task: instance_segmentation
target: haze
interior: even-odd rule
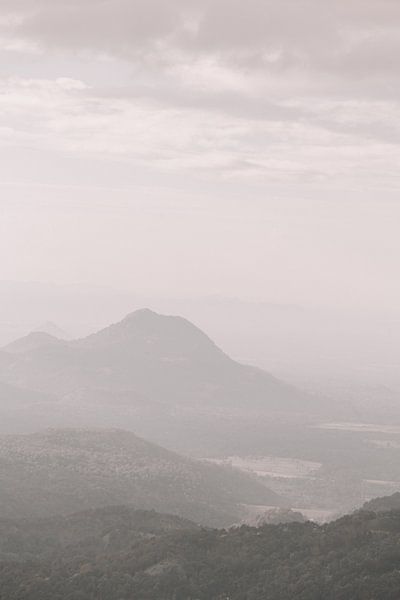
[[[400,590],[400,288],[399,278],[400,168],[400,0],[0,0],[0,600],[129,600],[224,600],[395,600]]]
[[[244,5],[235,1],[79,1],[2,1],[0,9],[0,218],[0,279],[104,285],[149,294],[202,297],[212,294],[278,303],[396,311],[400,300],[398,273],[400,207],[398,202],[399,132],[398,28],[400,7],[397,1],[250,1]]]

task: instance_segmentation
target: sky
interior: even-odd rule
[[[0,280],[26,280],[107,285],[146,293],[191,296],[216,294],[283,303],[391,310],[399,307],[400,139],[400,2],[394,0],[109,0],[1,0],[0,9]]]

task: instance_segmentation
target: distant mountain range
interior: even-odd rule
[[[70,342],[62,340],[43,332],[35,332],[6,346],[3,351],[15,357],[4,366],[0,363],[0,377],[15,385],[53,393],[59,396],[84,388],[116,390],[131,390],[139,394],[143,394],[151,401],[190,405],[221,406],[275,410],[303,410],[306,396],[261,370],[238,363],[227,356],[202,332],[188,321],[180,317],[166,316],[144,309],[130,314],[122,321],[83,339]]]
[[[71,513],[80,510],[113,505],[129,504],[138,509],[149,509],[176,514],[202,524],[224,526],[239,521],[245,512],[243,505],[283,505],[283,500],[255,478],[232,468],[222,467],[184,457],[143,440],[130,432],[119,430],[51,430],[37,434],[0,436],[0,518],[30,518]]]
[[[127,427],[152,440],[180,451],[203,454],[207,451],[215,452],[227,446],[230,452],[236,451],[234,445],[246,443],[246,439],[265,438],[265,427],[254,430],[263,420],[271,423],[272,417],[287,421],[323,412],[320,401],[275,378],[262,370],[234,361],[215,345],[210,338],[187,320],[179,317],[165,316],[146,309],[134,312],[121,321],[85,338],[72,341],[61,340],[47,333],[35,332],[4,347],[0,354],[0,382],[35,392],[32,423],[42,419],[45,426],[106,426]],[[45,395],[43,406],[37,406],[37,392]],[[7,415],[3,413],[3,432],[7,425]]]

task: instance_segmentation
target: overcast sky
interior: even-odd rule
[[[400,302],[399,268],[400,246],[400,105],[400,0],[70,0],[0,0],[0,279],[93,283],[172,295],[223,294],[268,301],[396,309]]]

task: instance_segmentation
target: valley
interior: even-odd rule
[[[323,518],[353,509],[374,496],[388,494],[398,489],[400,478],[400,429],[394,422],[374,424],[351,420],[353,409],[328,405],[325,398],[305,393],[259,369],[234,361],[215,345],[209,337],[185,319],[157,314],[149,310],[138,310],[119,322],[85,338],[74,340],[59,339],[47,333],[35,332],[4,347],[0,354],[0,433],[31,434],[49,429],[104,429],[127,430],[142,438],[176,453],[243,472],[258,485],[262,485],[287,505],[309,514],[323,510]],[[154,501],[154,506],[147,504],[143,506],[172,511],[172,503],[162,507]],[[243,504],[270,506],[270,502],[248,501]],[[238,513],[230,507],[227,511],[235,523]],[[181,516],[194,516],[184,511]]]

